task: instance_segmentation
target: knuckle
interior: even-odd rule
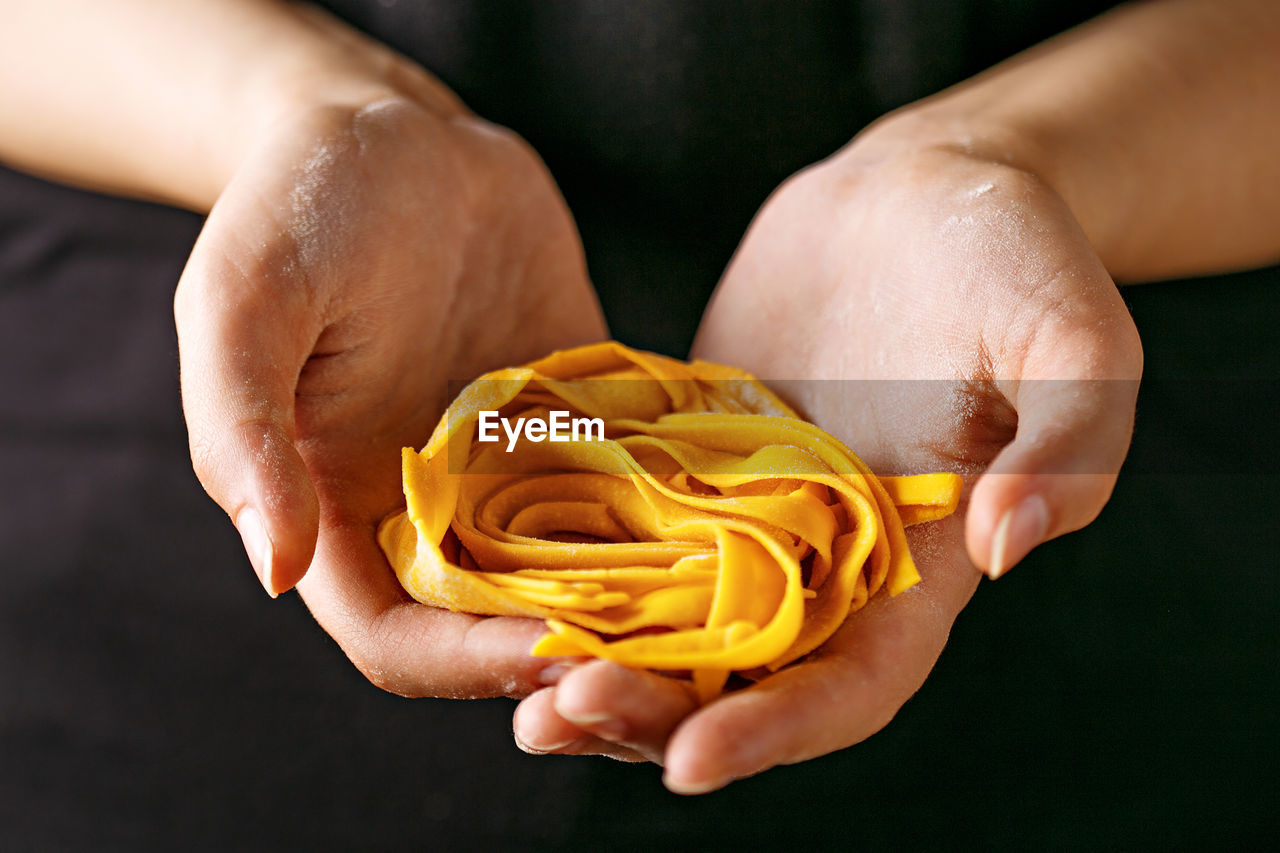
[[[364,640],[349,645],[345,650],[349,659],[358,671],[374,686],[383,691],[406,698],[412,694],[405,689],[405,680],[396,668],[388,665],[387,657],[371,648],[377,644]]]
[[[216,475],[216,466],[215,461],[217,456],[213,449],[212,443],[207,436],[192,433],[189,440],[189,451],[193,469],[199,481],[212,494],[211,487],[213,487]]]
[[[490,167],[509,174],[517,178],[527,180],[537,176],[540,180],[546,169],[534,150],[523,137],[509,128],[474,117],[466,117],[456,121],[463,127],[470,147],[476,151]]]
[[[386,612],[369,624],[346,632],[344,636],[334,635],[349,659],[359,672],[374,686],[393,695],[409,698],[425,694],[423,690],[412,686],[415,682],[403,663],[405,646],[408,642],[407,636],[403,631],[393,629],[398,622]]]
[[[808,206],[815,199],[832,194],[839,196],[843,194],[852,194],[855,181],[839,172],[833,171],[829,164],[819,163],[807,167],[788,177],[780,186],[768,206],[786,209],[793,205]]]
[[[224,428],[203,425],[190,429],[188,445],[193,471],[207,493],[230,513],[237,477],[252,478],[256,472],[278,472],[287,470],[294,444],[277,418],[267,415],[258,415],[239,420]]]
[[[353,661],[357,669],[371,684],[379,689],[389,693],[408,698],[411,694],[403,688],[402,681],[394,674],[373,661],[361,658]]]

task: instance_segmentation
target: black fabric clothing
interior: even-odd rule
[[[1146,345],[1147,368],[1133,450],[1110,506],[1087,530],[1044,546],[1007,578],[979,589],[931,678],[887,730],[856,748],[686,800],[663,792],[657,768],[519,753],[510,739],[510,701],[400,700],[368,686],[292,595],[270,602],[255,581],[234,530],[191,474],[179,404],[171,293],[201,220],[184,212],[86,193],[0,170],[0,797],[0,850],[716,849],[724,845],[858,847],[1259,847],[1280,829],[1274,816],[1280,547],[1274,515],[1280,347],[1270,332],[1280,304],[1280,269],[1125,290]],[[425,4],[332,2],[340,15],[425,63],[481,114],[523,132],[546,158],[576,214],[615,335],[628,343],[683,355],[706,297],[755,209],[778,180],[835,149],[875,115],[951,83],[1095,12],[1100,4],[1005,2],[452,2]]]
[[[787,176],[833,153],[879,115],[946,87],[1115,4],[1104,0],[966,0],[728,0],[556,0],[454,0],[444,3],[327,0],[321,4],[433,71],[478,114],[520,132],[546,160],[579,224],[592,274],[616,338],[646,349],[686,353],[703,307],[750,220],[771,191]]]

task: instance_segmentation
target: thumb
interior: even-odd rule
[[[1013,441],[1004,448],[974,487],[966,520],[966,543],[971,561],[995,580],[1042,542],[1081,528],[1095,519],[1109,498],[1131,439],[1138,380],[1132,379],[1023,380],[1018,383],[1015,402],[1019,424]]]
[[[299,373],[311,349],[307,323],[292,319],[305,316],[305,304],[297,294],[304,287],[273,287],[263,264],[254,259],[232,258],[208,245],[208,225],[184,272],[175,297],[183,404],[194,471],[207,492],[228,514],[239,531],[252,565],[271,597],[292,588],[306,573],[316,546],[319,513],[316,492],[294,441],[294,394]]]

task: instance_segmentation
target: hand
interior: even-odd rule
[[[799,762],[856,743],[883,727],[923,682],[946,642],[950,627],[978,584],[978,567],[997,577],[1041,542],[1088,524],[1105,504],[1127,449],[1142,358],[1136,331],[1112,282],[1061,198],[1036,176],[979,153],[949,146],[905,146],[890,130],[869,133],[841,153],[791,179],[766,203],[727,271],[699,332],[694,355],[746,368],[764,378],[790,380],[775,386],[813,420],[842,439],[880,473],[961,472],[972,487],[959,514],[908,532],[923,583],[893,599],[878,595],[809,658],[699,709],[678,682],[602,662],[587,663],[521,703],[515,718],[516,739],[529,751],[606,754],[665,763],[667,786],[684,794],[710,790],[778,764]]]
[[[448,383],[607,336],[575,229],[549,174],[529,148],[511,134],[476,118],[429,86],[411,97],[394,96],[361,106],[306,109],[277,124],[269,139],[246,158],[217,202],[191,255],[176,296],[183,393],[193,462],[201,483],[237,524],[256,572],[272,597],[296,585],[315,617],[373,682],[399,694],[445,696],[522,695],[539,686],[538,675],[550,662],[527,656],[542,627],[536,620],[478,618],[424,607],[405,595],[375,542],[375,527],[402,501],[399,448],[424,443],[448,401]]]

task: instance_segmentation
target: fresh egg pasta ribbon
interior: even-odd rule
[[[919,582],[903,527],[945,517],[956,509],[962,480],[951,472],[879,478],[843,443],[801,418],[753,377],[734,368],[698,361],[687,363],[607,342],[556,353],[526,366],[490,372],[466,387],[448,409],[423,451],[403,450],[403,481],[407,507],[381,524],[378,539],[403,587],[421,603],[468,613],[542,618],[551,630],[533,648],[534,655],[586,655],[640,668],[688,674],[703,702],[721,693],[731,673],[778,669],[817,648],[878,590],[894,596]],[[511,431],[510,424],[553,423],[597,419],[604,429],[554,437],[533,431]]]

